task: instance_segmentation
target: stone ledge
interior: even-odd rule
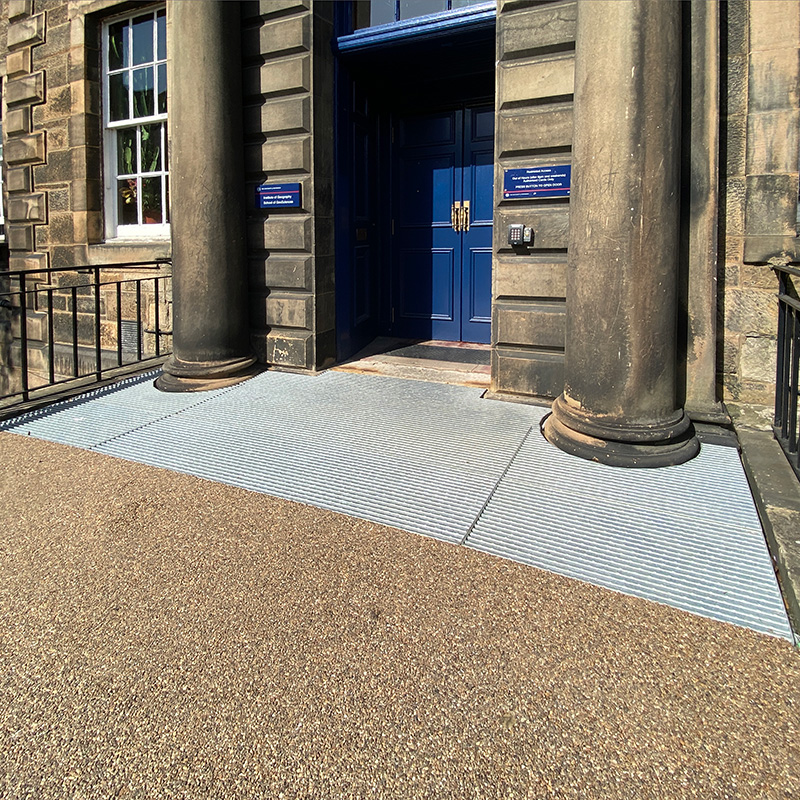
[[[736,428],[742,450],[742,459],[766,537],[778,574],[781,588],[788,610],[790,621],[796,636],[800,637],[800,484],[778,443],[771,432],[759,431],[746,428]]]

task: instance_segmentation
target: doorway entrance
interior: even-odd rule
[[[344,34],[337,39],[339,52],[336,63],[336,178],[334,184],[336,344],[338,361],[343,362],[379,338],[489,343],[491,336],[491,285],[494,147],[495,15],[482,10],[477,25],[470,15],[447,13],[447,20],[426,19],[423,32],[403,37],[384,25],[354,33],[347,3],[338,3],[339,18]]]
[[[392,193],[392,334],[402,338],[489,343],[491,328],[491,290],[494,130],[494,110],[492,106],[462,107],[456,109],[398,117],[393,126]]]

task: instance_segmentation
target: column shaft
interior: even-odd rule
[[[255,361],[249,335],[244,198],[240,40],[241,28],[239,3],[214,0],[169,3],[170,172],[173,273],[173,353],[156,385],[165,391],[193,391],[219,387],[248,377]]]
[[[568,266],[565,389],[554,405],[544,431],[549,440],[568,452],[605,463],[628,466],[655,466],[688,460],[698,450],[688,419],[676,401],[676,319],[679,217],[681,3],[646,0],[584,0],[579,4],[576,58],[573,165]]]

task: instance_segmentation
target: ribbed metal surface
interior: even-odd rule
[[[0,430],[7,430],[48,440],[89,449],[132,430],[206,402],[227,389],[208,393],[170,394],[157,391],[152,384],[160,372],[154,371],[118,382],[110,386],[97,389],[75,398],[57,403],[0,423]]]
[[[467,546],[648,599],[787,638],[792,638],[752,500],[736,450],[704,444],[700,457],[683,466],[656,470],[625,470],[608,468],[567,456],[542,440],[538,427],[544,408],[481,400],[478,389],[334,372],[315,377],[268,372],[235,387],[203,394],[163,394],[153,389],[151,375],[10,421],[0,427],[323,507],[457,543],[466,537]]]
[[[616,590],[775,635],[792,638],[758,518],[735,448],[704,445],[699,457],[684,465],[656,470],[621,470],[577,460],[557,451],[537,436],[524,444],[467,541],[468,546]]]
[[[96,447],[99,451],[173,469],[342,512],[454,542],[459,541],[477,515],[534,420],[535,413],[526,407],[485,403],[478,394],[455,387],[329,372],[317,378],[270,372],[239,387],[235,391]]]

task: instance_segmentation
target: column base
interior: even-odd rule
[[[262,371],[262,367],[256,364],[255,356],[230,361],[188,363],[172,358],[164,364],[162,375],[154,381],[155,388],[165,392],[197,392],[223,388],[239,383],[252,377]]]
[[[678,465],[687,462],[699,453],[700,445],[690,421],[684,412],[680,411],[675,419],[662,426],[614,426],[601,423],[587,415],[578,415],[570,408],[562,396],[553,403],[553,413],[546,418],[543,428],[545,438],[564,452],[589,460],[613,466],[632,468],[653,468]]]

